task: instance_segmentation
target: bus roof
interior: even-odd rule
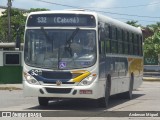
[[[76,10],[77,9],[72,9],[70,10],[59,10],[45,11],[32,12],[28,15],[39,14],[53,14],[51,13],[59,14],[57,13],[64,14],[68,13],[73,14],[71,13],[76,14],[90,14],[94,15],[98,14],[95,12],[91,12],[80,9]]]

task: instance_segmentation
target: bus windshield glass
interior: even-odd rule
[[[60,29],[31,29],[26,30],[25,39],[24,62],[28,65],[41,68],[58,69],[76,69],[88,67],[93,66],[96,61],[96,34],[95,30],[84,30],[77,28],[79,29]]]

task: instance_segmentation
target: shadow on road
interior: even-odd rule
[[[55,110],[64,111],[68,110],[73,111],[86,111],[90,112],[97,111],[101,111],[108,110],[105,108],[99,108],[98,105],[97,101],[93,100],[83,99],[66,99],[64,100],[50,101],[48,106],[36,106],[25,109],[28,110]],[[112,108],[119,105],[129,101],[128,99],[124,99],[119,96],[121,95],[113,95],[115,96],[111,96],[110,99],[108,109],[110,108]],[[133,96],[132,100],[133,100],[140,97],[144,95],[145,94],[133,94]]]

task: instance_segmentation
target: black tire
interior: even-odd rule
[[[132,99],[133,93],[132,95],[133,89],[134,77],[133,72],[131,75],[129,87],[129,91],[126,92],[122,94],[123,98],[128,99]]]
[[[40,106],[47,106],[48,104],[49,99],[44,97],[38,97],[38,101]]]
[[[98,101],[99,107],[106,108],[108,107],[109,100],[110,94],[110,83],[108,79],[106,82],[105,92],[105,96],[101,98],[98,99]]]

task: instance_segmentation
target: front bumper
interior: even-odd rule
[[[82,98],[97,99],[104,96],[104,85],[99,82],[94,82],[90,85],[86,86],[59,86],[43,85],[36,85],[30,84],[26,81],[25,80],[23,81],[24,95],[26,97],[43,97],[60,98]],[[91,92],[82,93],[83,90],[86,91],[84,90],[89,91],[93,91]]]

